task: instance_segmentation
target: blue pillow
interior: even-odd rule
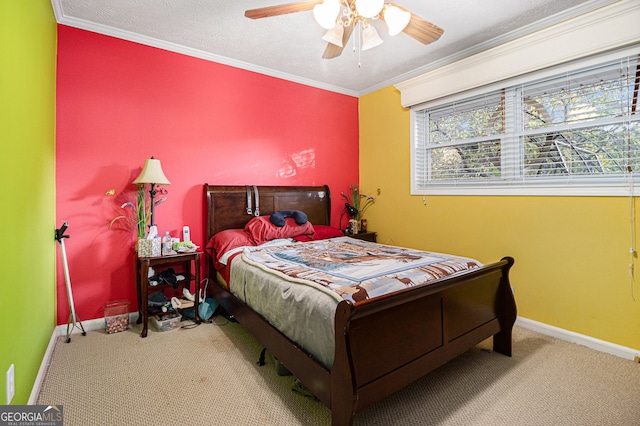
[[[270,216],[270,220],[272,224],[279,227],[283,227],[286,223],[285,218],[290,217],[294,219],[297,225],[302,225],[307,223],[308,219],[305,213],[297,210],[283,210],[272,213]]]

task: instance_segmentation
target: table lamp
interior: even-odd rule
[[[150,226],[154,226],[154,201],[156,193],[155,185],[170,185],[169,181],[164,174],[162,170],[160,160],[156,159],[152,156],[150,159],[146,159],[142,170],[140,174],[133,182],[133,184],[150,184],[151,187],[150,192],[150,200],[151,204],[150,209]]]

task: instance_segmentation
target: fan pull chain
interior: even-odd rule
[[[358,68],[361,68],[361,51],[362,31],[362,24],[358,24],[358,26],[357,37],[354,37],[354,53],[356,49],[356,44],[357,46],[358,60]]]

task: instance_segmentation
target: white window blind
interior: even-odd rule
[[[508,189],[508,193],[531,193],[530,188],[548,188],[550,193],[600,195],[613,187],[624,188],[640,169],[640,114],[637,110],[640,70],[637,54],[614,61],[537,80],[533,75],[528,82],[491,91],[480,96],[413,110],[412,181],[412,193],[419,194],[464,188],[473,193],[487,193],[486,189]]]

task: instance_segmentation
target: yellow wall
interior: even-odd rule
[[[367,194],[382,191],[376,202],[366,213],[369,229],[378,232],[378,242],[469,256],[488,264],[506,255],[515,257],[516,262],[511,275],[519,316],[631,348],[640,349],[640,282],[631,282],[629,275],[630,224],[629,199],[621,197],[554,197],[428,196],[424,205],[422,196],[410,196],[410,111],[401,107],[399,91],[391,86],[360,98],[360,183],[362,192]]]
[[[0,404],[6,404],[5,374],[11,364],[15,365],[15,395],[11,404],[26,404],[55,326],[55,172],[55,102],[56,24],[50,0],[2,0],[0,4],[0,156],[2,163],[0,170],[0,193],[2,197],[0,216],[3,232],[3,241],[0,245],[2,265],[0,312]]]

